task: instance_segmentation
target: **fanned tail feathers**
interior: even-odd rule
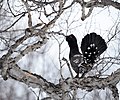
[[[81,50],[83,54],[84,58],[85,59],[87,63],[93,64],[98,56],[100,56],[107,48],[107,46],[104,39],[99,35],[97,35],[97,34],[93,32],[93,33],[88,34],[82,39],[81,46]]]

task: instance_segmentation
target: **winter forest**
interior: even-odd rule
[[[120,36],[120,0],[0,0],[0,100],[120,100]],[[90,71],[88,71],[84,77],[76,77],[76,72],[72,69],[69,58],[69,53],[70,49],[66,40],[65,36],[72,34],[77,38],[77,42],[80,53],[81,51],[80,47],[82,39],[89,33],[94,32],[102,37],[105,41],[107,45],[107,49],[98,57],[95,63]]]

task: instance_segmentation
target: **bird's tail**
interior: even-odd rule
[[[88,34],[82,39],[81,46],[81,50],[83,54],[85,61],[89,64],[93,64],[98,56],[100,56],[107,48],[107,46],[104,39],[99,35],[97,35],[97,34],[93,32],[93,33]]]

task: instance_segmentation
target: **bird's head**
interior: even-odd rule
[[[70,50],[77,49],[76,51],[78,51],[77,39],[76,38],[73,34],[66,36],[66,42],[67,40],[69,47],[72,49]]]
[[[76,42],[77,44],[77,41],[76,37],[72,34],[67,36],[66,37],[66,41],[69,43]]]

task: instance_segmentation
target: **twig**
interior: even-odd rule
[[[67,59],[63,57],[62,60],[66,62],[70,72],[72,78],[73,78],[73,74],[71,69],[70,66],[70,65]]]
[[[12,27],[24,16],[25,16],[26,13],[24,13],[13,23],[11,24],[13,25],[11,25],[7,28],[2,31],[2,32],[6,31]]]

